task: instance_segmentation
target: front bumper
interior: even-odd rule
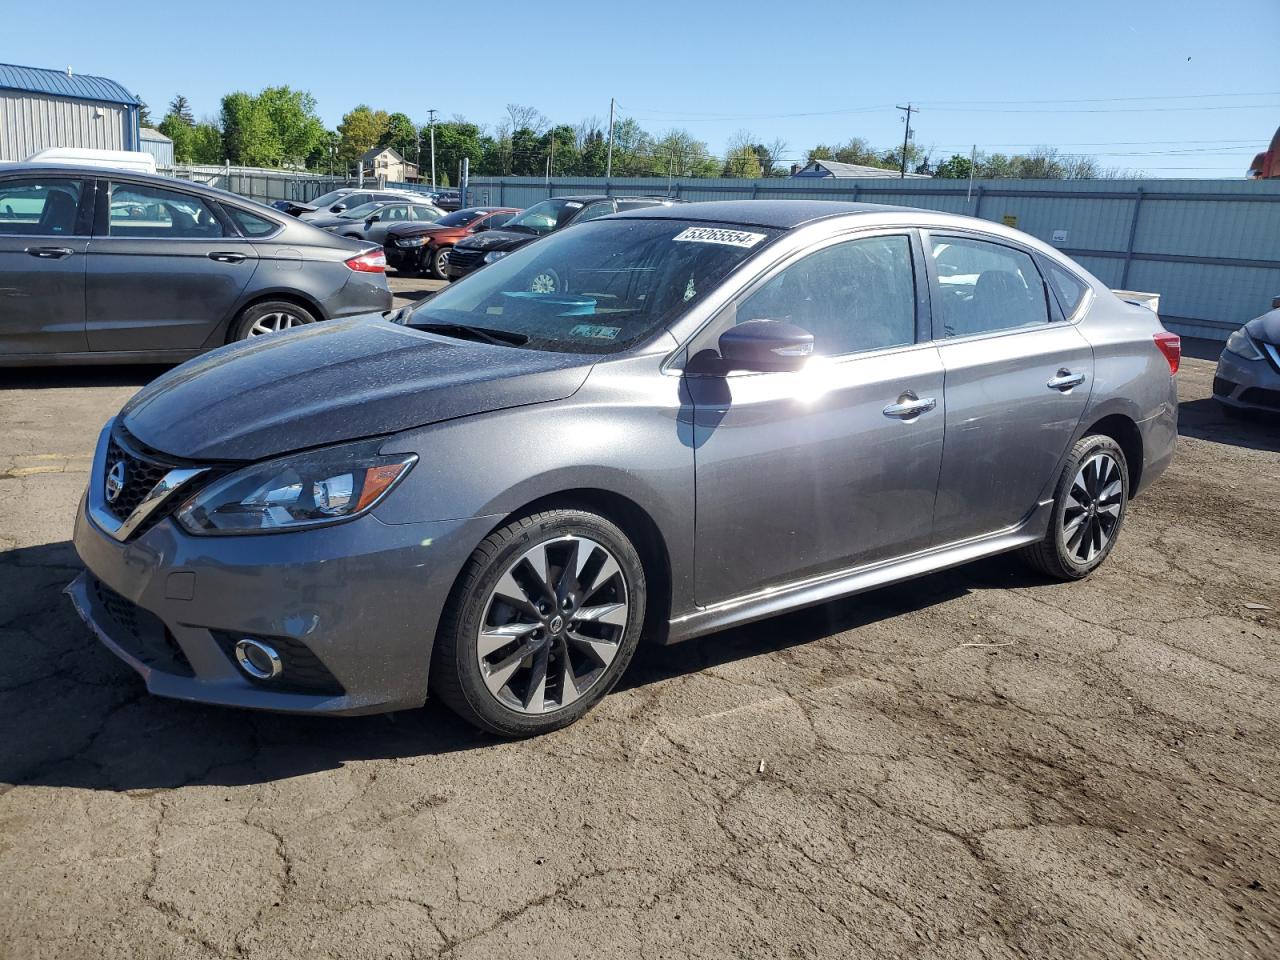
[[[486,518],[429,523],[387,524],[370,515],[328,528],[256,536],[192,537],[167,518],[130,542],[120,542],[98,527],[82,502],[75,525],[74,544],[87,569],[66,590],[79,613],[107,647],[137,671],[153,694],[211,704],[302,713],[363,714],[418,707],[426,700],[429,661],[438,619],[458,571],[494,521]],[[254,681],[238,667],[231,649],[239,637],[258,638],[282,651],[285,669],[276,681]]]
[[[1219,359],[1213,386],[1213,395],[1219,402],[1236,409],[1280,413],[1280,359],[1272,359],[1272,351],[1280,358],[1280,348],[1263,345],[1264,355],[1260,360],[1248,360],[1224,350]]]
[[[425,251],[429,248],[425,245],[416,247],[400,247],[389,244],[383,247],[387,261],[388,267],[397,270],[419,270],[425,258]]]

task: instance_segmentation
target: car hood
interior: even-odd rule
[[[457,340],[395,324],[375,315],[325,322],[224,347],[175,368],[137,393],[121,411],[120,422],[136,439],[155,450],[179,459],[252,461],[300,449],[398,431],[465,416],[569,397],[583,384],[593,362],[590,357]]]
[[[497,250],[511,250],[538,239],[538,235],[516,231],[498,230],[487,231],[469,238],[459,243],[459,247],[488,251]]]
[[[1275,309],[1246,323],[1244,328],[1254,340],[1274,344],[1280,346],[1280,309]]]
[[[390,228],[387,235],[392,238],[402,238],[462,230],[466,228],[444,226],[434,223],[414,223],[410,224],[397,225]]]

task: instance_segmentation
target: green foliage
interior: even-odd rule
[[[140,98],[137,99],[138,107],[139,125],[142,127],[152,127],[153,123],[148,104]]]
[[[383,110],[374,111],[368,105],[362,104],[345,114],[338,128],[339,141],[338,150],[338,160],[343,170],[349,170],[358,164],[362,155],[367,151],[380,143],[382,138],[389,128],[390,116]]]
[[[189,126],[194,126],[195,123],[194,116],[191,110],[189,102],[185,96],[177,94],[170,103],[168,113],[174,115]]]
[[[380,137],[377,145],[392,147],[406,160],[413,163],[418,163],[418,129],[407,115],[398,112],[389,115],[386,128]],[[429,164],[429,158],[426,153],[428,139],[424,128],[423,137],[423,151],[424,162]]]
[[[946,179],[969,179],[973,166],[970,158],[954,153],[950,158],[938,164],[934,174],[935,177]]]
[[[303,166],[327,134],[315,111],[315,100],[309,93],[283,86],[266,88],[256,95],[243,92],[232,93],[223,98],[221,108],[222,143],[226,156],[232,163],[251,166]],[[209,146],[207,134],[203,143]]]
[[[190,140],[191,162],[197,164],[220,164],[224,162],[224,156],[221,131],[215,123],[204,121],[195,125],[190,131]]]
[[[437,124],[435,130],[437,182],[454,182],[460,175],[461,163],[464,156],[468,159],[473,172],[479,173],[479,166],[485,154],[487,138],[482,137],[480,129],[477,125],[461,120]],[[424,166],[429,169],[429,135],[424,128]]]

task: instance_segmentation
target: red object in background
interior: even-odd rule
[[[1280,129],[1277,129],[1269,148],[1266,152],[1258,154],[1254,159],[1248,172],[1248,178],[1253,179],[1261,179],[1280,178]]]

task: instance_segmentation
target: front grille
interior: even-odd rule
[[[120,521],[125,521],[172,467],[167,464],[144,458],[124,448],[114,436],[110,439],[105,464],[105,472],[100,482],[106,484],[110,473],[119,463],[123,463],[124,477],[122,488],[114,501],[104,497],[108,511]]]
[[[281,660],[282,669],[279,677],[274,679],[260,679],[245,674],[246,678],[260,687],[301,692],[340,695],[345,693],[343,686],[309,647],[298,639],[280,636],[265,636],[254,634],[253,638],[275,649]],[[231,661],[235,663],[235,646],[247,634],[214,629],[213,634],[219,645]]]
[[[92,583],[99,613],[106,622],[102,625],[110,638],[142,662],[162,672],[190,677],[194,675],[189,662],[170,631],[158,617],[129,600],[95,578]]]
[[[1238,384],[1221,377],[1214,377],[1212,391],[1214,395],[1229,397]]]
[[[1251,387],[1243,391],[1239,399],[1243,402],[1277,410],[1280,410],[1280,390],[1273,390],[1255,387]]]
[[[485,250],[462,248],[455,246],[451,251],[448,260],[451,272],[467,272],[478,266],[485,254]]]

